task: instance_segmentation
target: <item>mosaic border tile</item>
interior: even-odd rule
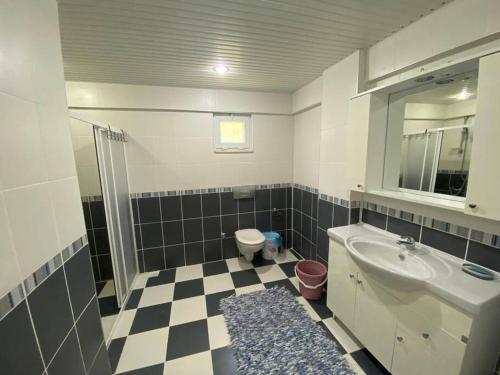
[[[471,232],[470,239],[476,242],[477,242],[493,247],[500,249],[500,235],[492,234],[484,232],[477,230],[471,229]]]
[[[424,217],[423,222],[423,226],[433,229],[448,233],[464,238],[468,239],[469,237],[470,229],[459,225],[457,225],[443,221],[428,217]]]
[[[87,235],[85,234],[62,250],[51,259],[40,267],[4,296],[0,298],[0,321],[45,280],[68,260],[86,246],[88,243]]]
[[[382,214],[387,215],[388,211],[388,207],[383,205],[374,203],[367,201],[363,201],[363,203],[362,208],[365,209]]]
[[[94,195],[90,196],[82,196],[81,199],[82,202],[92,202],[103,201],[103,196],[101,195]]]
[[[132,199],[157,197],[172,196],[190,195],[211,193],[232,192],[233,189],[241,186],[232,186],[230,187],[204,188],[197,189],[177,190],[168,191],[152,192],[131,193],[130,196]],[[278,184],[273,184],[255,185],[256,190],[261,190],[275,188],[287,188],[293,185],[290,183],[280,183]]]
[[[392,208],[388,208],[388,216],[390,216],[408,222],[416,224],[421,225],[423,220],[422,216],[406,211]]]

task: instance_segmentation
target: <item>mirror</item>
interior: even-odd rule
[[[473,136],[477,89],[477,70],[467,73],[454,76],[446,75],[436,79],[431,76],[418,78],[419,86],[389,95],[389,104],[386,153],[384,175],[384,188],[392,190],[408,190],[417,191],[422,194],[440,194],[449,197],[465,197],[467,189],[467,182]],[[430,82],[422,84],[426,79]]]

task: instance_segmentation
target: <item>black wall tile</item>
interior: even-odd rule
[[[420,232],[421,226],[413,223],[389,216],[387,224],[387,230],[393,233],[397,234],[401,236],[410,236],[414,238],[418,242],[420,238]]]
[[[139,272],[141,273],[145,272],[143,258],[143,252],[144,251],[140,250],[137,252],[138,260]]]
[[[239,199],[238,202],[238,207],[239,213],[255,212],[255,200],[252,198],[248,198],[250,199]]]
[[[318,202],[318,226],[326,230],[332,227],[333,223],[333,204],[330,202],[320,199]]]
[[[293,230],[292,237],[292,245],[293,249],[300,253],[302,248],[302,238],[298,232],[294,231]]]
[[[279,209],[285,209],[286,207],[286,188],[274,188],[272,189],[271,190],[271,208],[274,209],[274,208]]]
[[[239,251],[238,251],[236,242],[234,238],[226,238],[222,240],[223,252],[223,258],[226,259],[237,257],[239,256]]]
[[[221,227],[220,218],[221,217],[217,216],[216,217],[212,217],[206,218],[203,219],[203,230],[204,240],[209,240],[214,239],[221,238]]]
[[[291,187],[287,187],[286,190],[286,204],[287,208],[293,208],[293,188]]]
[[[359,223],[360,209],[358,208],[350,208],[350,224],[354,224]]]
[[[302,221],[301,232],[302,236],[309,240],[311,240],[311,233],[312,223],[310,217],[304,214],[302,216]]]
[[[139,219],[141,224],[146,223],[159,222],[161,221],[160,202],[160,198],[156,197],[150,198],[142,198],[138,200],[139,215]]]
[[[464,258],[467,244],[467,240],[463,238],[447,233],[425,227],[422,227],[422,232],[421,241],[422,243],[461,258]]]
[[[165,221],[178,220],[182,219],[181,200],[181,196],[167,196],[160,198],[162,220]]]
[[[181,220],[177,221],[171,221],[162,223],[163,226],[164,244],[168,246],[169,245],[173,245],[180,244],[184,242],[183,230],[182,221]]]
[[[89,202],[89,203],[91,214],[93,228],[99,228],[106,227],[106,218],[105,213],[104,202],[102,201],[92,201],[94,202]]]
[[[95,298],[89,305],[76,324],[76,328],[85,366],[86,370],[90,368],[94,359],[97,354],[100,347],[104,342],[104,338],[101,323],[97,302],[97,298]]]
[[[202,220],[200,219],[188,219],[190,220],[185,220],[183,221],[184,231],[184,238],[185,242],[189,243],[190,242],[203,241]]]
[[[164,254],[163,247],[154,248],[145,250],[143,252],[144,261],[144,265],[145,271],[153,271],[165,269]]]
[[[201,242],[197,242],[195,243],[189,243],[185,245],[186,259],[186,264],[188,265],[199,264],[204,262],[204,258],[203,243]]]
[[[138,205],[138,200],[137,198],[133,198],[131,201],[132,210],[133,216],[133,220],[135,224],[139,223]]]
[[[92,267],[94,278],[95,281],[99,281],[100,280],[99,267],[97,257],[91,257]]]
[[[168,246],[164,248],[165,254],[166,269],[167,268],[169,268],[185,266],[186,264],[184,256],[184,245],[180,245]]]
[[[50,365],[47,371],[48,375],[85,375],[85,371],[81,356],[76,333],[72,328],[71,332],[58,352],[53,361]]]
[[[258,211],[266,211],[270,210],[271,206],[271,193],[270,189],[261,189],[263,190],[258,190],[256,191],[255,200],[255,210]]]
[[[297,210],[294,209],[293,212],[293,230],[299,233],[301,233],[302,227],[302,217],[301,213]]]
[[[311,216],[312,212],[312,193],[307,191],[303,191],[302,194],[302,206],[301,208],[303,213],[304,213],[309,216]]]
[[[138,225],[134,225],[135,238],[136,244],[136,248],[138,249],[142,249],[142,242],[140,230],[140,226]]]
[[[24,300],[0,321],[0,365],[2,374],[41,374],[43,371],[43,365],[37,345],[34,331],[29,316],[27,306]]]
[[[285,243],[285,248],[287,249],[292,247],[292,231],[290,230],[288,230],[284,232],[286,232]]]
[[[96,255],[96,250],[95,243],[94,239],[93,230],[87,230],[87,234],[89,249],[92,255]]]
[[[344,226],[349,224],[349,209],[346,207],[335,204],[334,203],[333,220],[333,227]]]
[[[221,205],[221,211],[222,215],[231,214],[237,214],[238,212],[237,199],[236,201],[233,197],[233,193],[231,192],[222,192],[224,193],[220,193]]]
[[[362,212],[362,221],[366,223],[377,227],[385,230],[386,228],[387,215],[386,214],[382,214],[377,212],[365,209],[363,209]]]
[[[43,357],[46,363],[51,359],[67,334],[73,325],[73,321],[63,268],[61,266],[43,282],[27,297],[35,329],[40,345]]]
[[[317,224],[317,220],[312,220],[312,226],[311,241],[314,245],[315,244],[317,243],[317,230],[318,226]]]
[[[201,205],[201,196],[198,194],[191,195],[182,195],[182,211],[184,219],[193,218],[198,218],[202,216]]]
[[[110,247],[109,243],[108,232],[106,228],[102,228],[104,229],[93,229],[95,243],[94,243],[96,250],[97,254],[105,254],[110,253]]]
[[[287,215],[286,210],[276,210],[278,211],[273,211],[271,214],[271,229],[274,231],[286,230],[286,216]]]
[[[142,244],[144,249],[158,247],[163,246],[162,223],[154,223],[152,224],[141,224]]]
[[[262,232],[270,231],[271,229],[271,212],[269,211],[263,211],[261,212],[257,212],[256,215],[256,228]]]
[[[107,254],[108,255],[99,255],[98,258],[101,280],[109,280],[113,279],[113,271],[112,264],[111,255]]]
[[[67,261],[64,265],[66,276],[69,293],[75,319],[80,315],[87,304],[95,295],[95,291],[94,280],[92,276],[92,271],[88,246],[86,246]]]
[[[204,217],[209,216],[216,216],[220,215],[220,200],[219,193],[210,193],[206,194],[202,194],[202,207],[203,215]]]
[[[99,352],[91,369],[89,372],[89,375],[111,375],[113,371],[112,370],[110,364],[109,358],[108,357],[108,353],[106,349],[106,345],[103,344],[100,349]]]
[[[295,188],[294,187],[292,192],[293,196],[293,209],[300,211],[302,210],[302,190]]]
[[[467,260],[478,264],[496,271],[500,273],[500,249],[485,245],[474,241],[470,241],[468,250],[467,255]]]
[[[307,239],[303,238],[302,239],[302,247],[300,253],[305,259],[311,259],[311,255],[312,245]]]
[[[314,193],[313,195],[312,193],[312,210],[311,214],[312,218],[317,219],[318,209],[318,194]]]
[[[325,260],[328,261],[329,249],[329,237],[327,233],[327,232],[320,228],[318,228],[317,235],[317,252],[318,256],[319,256]]]
[[[226,237],[233,237],[236,230],[237,232],[238,228],[238,215],[226,215],[228,216],[223,216],[221,217],[222,223],[222,232],[224,232]]]
[[[239,228],[242,229],[255,228],[255,217],[254,213],[247,213],[243,214],[239,214]]]
[[[86,229],[91,229],[92,227],[91,217],[89,203],[87,202],[82,202],[84,217],[84,218]]]
[[[222,241],[220,240],[213,240],[204,242],[205,262],[209,262],[219,260],[223,259],[222,258]]]

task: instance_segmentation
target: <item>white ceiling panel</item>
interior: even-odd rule
[[[292,92],[320,75],[323,70],[360,48],[368,47],[444,4],[441,0],[166,0],[59,0],[60,23],[66,80],[152,85]],[[224,64],[230,70],[224,75],[219,75],[213,70],[217,64]]]

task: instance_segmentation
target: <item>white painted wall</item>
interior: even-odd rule
[[[289,115],[291,111],[291,95],[248,92],[238,91],[148,87],[142,86],[68,82],[67,87],[70,106],[88,108],[72,111],[77,115],[109,124],[114,127],[124,129],[129,139],[126,150],[131,192],[145,192],[194,189],[255,184],[288,183],[292,181],[293,143],[293,118]],[[252,119],[254,134],[254,153],[217,154],[213,152],[213,125],[211,112],[253,112]],[[90,100],[84,101],[84,91]],[[77,156],[77,168],[81,166]],[[93,109],[93,107],[104,108],[114,109]]]
[[[2,57],[0,73],[0,112],[2,116],[2,133],[0,143],[0,298],[44,263],[85,233],[85,228],[69,130],[59,31],[57,4],[55,0],[39,1],[20,0],[0,3],[0,49]]]
[[[500,2],[496,0],[454,0],[373,46],[368,51],[367,75],[369,80],[379,79],[383,76],[393,74],[398,71],[437,57],[437,56],[449,54],[458,50],[468,48],[472,43],[476,43],[500,31]]]

